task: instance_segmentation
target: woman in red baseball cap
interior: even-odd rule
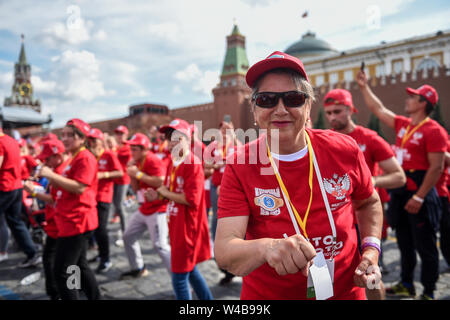
[[[211,253],[207,217],[205,213],[204,173],[201,161],[190,151],[191,137],[190,125],[182,119],[174,119],[169,125],[161,127],[160,132],[165,133],[171,153],[172,160],[168,167],[165,184],[157,189],[159,195],[169,200],[167,211],[169,219],[169,234],[171,249],[172,282],[177,300],[188,300],[192,299],[189,282],[200,300],[212,300],[213,297],[203,277],[196,267],[197,264],[210,258]],[[153,191],[153,199],[157,199],[157,193]]]
[[[24,184],[24,189],[33,197],[45,202],[45,223],[44,230],[47,235],[43,250],[43,263],[45,278],[45,282],[46,292],[51,300],[60,300],[55,275],[54,268],[58,231],[55,221],[55,202],[57,195],[57,189],[56,185],[50,183],[47,190],[44,193],[42,188],[37,188],[36,182],[28,180]],[[42,145],[42,151],[37,157],[44,165],[52,170],[57,174],[61,174],[71,160],[65,151],[63,143],[59,139],[45,140]]]
[[[40,176],[45,177],[53,184],[57,186],[55,211],[56,210],[55,220],[58,231],[55,260],[55,276],[60,296],[62,300],[79,300],[78,289],[82,289],[89,300],[100,299],[100,294],[94,274],[88,265],[86,254],[89,237],[98,226],[96,193],[98,184],[97,175],[97,162],[95,156],[85,148],[86,139],[90,131],[90,125],[79,119],[70,119],[62,131],[61,138],[67,152],[71,152],[71,161],[61,174],[54,173],[48,166],[43,166],[39,173]],[[68,285],[71,276],[81,276],[72,283],[73,287]],[[67,271],[72,270],[73,274]]]

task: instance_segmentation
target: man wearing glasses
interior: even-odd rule
[[[365,288],[378,289],[377,282],[381,277],[378,265],[382,219],[381,203],[373,187],[370,171],[366,164],[362,153],[352,138],[327,130],[306,129],[305,124],[310,115],[314,94],[302,63],[299,59],[277,51],[251,67],[246,74],[247,84],[253,89],[252,109],[255,120],[260,128],[267,130],[267,134],[241,148],[227,163],[221,186],[221,193],[218,206],[218,222],[215,247],[215,258],[220,266],[234,274],[244,276],[241,299],[366,299]],[[362,255],[358,251],[355,223],[359,224],[363,244]],[[256,162],[250,162],[255,153],[260,156]]]

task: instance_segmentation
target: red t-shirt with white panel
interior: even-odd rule
[[[18,143],[16,140],[0,131],[0,156],[4,157],[0,169],[0,191],[7,192],[22,188],[21,171],[21,167],[20,148]]]
[[[364,155],[367,164],[373,176],[379,175],[380,171],[378,164],[380,162],[391,158],[395,156],[394,152],[388,143],[374,131],[370,129],[357,125],[354,131],[348,134],[353,138],[354,138]],[[387,202],[391,199],[385,189],[377,188],[380,198],[382,202]]]
[[[55,220],[58,230],[58,237],[67,237],[85,233],[85,232],[95,230],[98,226],[98,217],[96,208],[97,204],[96,197],[98,185],[97,172],[97,161],[94,155],[89,151],[84,149],[74,156],[71,161],[67,166],[62,173],[62,176],[76,181],[87,186],[82,194],[77,194],[71,193],[61,188],[58,188],[55,209],[56,211]]]
[[[98,159],[98,172],[104,172],[121,171],[122,167],[115,153],[111,151],[105,150]],[[113,198],[113,194],[114,180],[109,178],[99,179],[98,183],[97,200],[98,202],[111,203]]]
[[[437,152],[445,152],[447,149],[447,132],[434,120],[430,119],[415,131],[411,137],[407,140],[403,146],[403,154],[401,163],[403,170],[426,170],[429,168],[428,153]],[[402,140],[411,121],[411,119],[406,117],[397,115],[395,118],[396,142],[396,152],[401,152]],[[410,126],[409,131],[410,133],[417,126]]]
[[[128,162],[132,159],[130,145],[126,144],[122,144],[122,145],[118,147],[116,151],[117,153],[117,157],[121,165],[124,174],[121,178],[117,178],[113,180],[115,184],[122,185],[126,185],[130,184],[130,178],[127,173],[126,170]]]
[[[194,155],[190,152],[190,163],[185,161],[175,167],[171,161],[168,168],[165,184],[172,191],[178,193],[184,193],[189,206],[169,201],[167,208],[167,212],[169,217],[169,234],[171,249],[171,260],[172,272],[179,273],[184,273],[192,271],[196,264],[209,259],[211,255],[210,241],[206,211],[204,183],[204,174],[202,165],[199,159],[194,159]],[[171,185],[171,173],[174,172],[172,186]]]
[[[148,151],[144,159],[138,166],[139,170],[146,174],[151,176],[164,177],[166,173],[166,167],[161,159],[156,156],[153,152]],[[145,215],[150,215],[157,212],[166,212],[166,201],[158,199],[150,202],[146,198],[138,210]],[[140,181],[139,184],[139,192],[143,192],[144,190],[152,187]]]
[[[371,179],[371,174],[360,149],[352,138],[329,130],[311,130],[307,128],[321,173],[337,232],[337,241],[335,254],[334,293],[333,299],[365,299],[364,289],[355,286],[353,280],[354,272],[360,261],[357,234],[355,226],[357,222],[351,199],[360,200],[370,197],[374,190]],[[289,236],[296,234],[275,174],[266,174],[273,171],[268,160],[259,158],[257,154],[267,155],[261,148],[266,151],[265,136],[239,149],[238,153],[246,152],[246,164],[237,164],[236,154],[233,164],[227,164],[222,183],[218,206],[218,218],[237,216],[249,216],[245,240],[264,238],[283,238],[284,232]],[[274,269],[266,263],[244,277],[240,299],[306,299],[307,287],[307,279],[301,272],[283,276],[278,275]],[[303,220],[309,201],[310,190],[308,181],[310,168],[308,151],[302,158],[291,161],[278,161],[278,168],[282,179],[288,191],[292,202]],[[313,186],[313,199],[306,226],[309,238],[316,251],[322,251],[326,259],[331,257],[333,238],[331,228],[315,170],[314,169]],[[256,164],[248,164],[250,159],[259,159]],[[263,175],[261,169],[266,170]]]

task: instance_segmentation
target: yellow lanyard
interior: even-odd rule
[[[175,167],[172,165],[171,175],[170,176],[170,180],[169,191],[173,192],[174,185],[175,175],[178,168],[181,164]]]
[[[409,124],[406,129],[406,131],[402,139],[401,146],[402,150],[405,144],[414,133],[423,125],[429,120],[429,117],[427,117],[419,123],[411,132],[409,132],[410,128],[411,125]]]
[[[103,154],[105,150],[103,149],[99,155],[97,157],[97,161],[99,161],[99,160]]]
[[[308,206],[303,221],[298,212],[290,199],[289,194],[285,185],[284,184],[273,159],[268,145],[267,140],[266,139],[266,144],[269,158],[271,165],[274,170],[277,179],[279,184],[293,211],[298,224],[302,230],[305,237],[308,241],[308,236],[306,230],[306,225],[312,202],[313,192],[313,171],[314,173],[313,164],[313,158],[312,145],[309,136],[305,130],[305,135],[307,143],[309,158],[310,169],[309,174],[309,179],[310,197]]]

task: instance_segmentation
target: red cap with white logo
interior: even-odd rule
[[[129,131],[128,131],[127,127],[123,125],[119,125],[114,131],[119,133],[128,134]]]
[[[141,146],[148,150],[150,143],[150,142],[147,136],[141,133],[137,133],[133,135],[130,140],[126,141],[127,144],[132,145]]]
[[[42,150],[38,156],[37,157],[38,160],[44,161],[49,157],[55,154],[62,154],[65,150],[65,148],[63,144],[60,140],[56,139],[53,139],[43,142],[42,146]]]
[[[159,132],[164,133],[170,128],[180,132],[187,136],[189,138],[190,138],[192,133],[191,126],[189,123],[184,120],[180,119],[173,119],[168,125],[162,126],[159,130]]]
[[[425,84],[417,89],[413,89],[408,87],[406,90],[409,94],[414,94],[422,96],[429,102],[434,106],[438,101],[438,96],[437,92],[432,86],[428,85]]]
[[[89,133],[88,137],[91,138],[93,138],[103,140],[104,138],[103,132],[97,128],[92,128]]]
[[[348,90],[342,89],[333,89],[326,94],[323,100],[323,103],[324,107],[330,106],[333,105],[342,105],[350,107],[353,112],[356,113],[358,112],[356,108],[354,107],[351,94]]]
[[[87,123],[80,119],[75,118],[70,120],[66,123],[66,126],[72,126],[76,128],[82,132],[86,137],[88,136],[91,128],[90,127]]]
[[[258,62],[251,67],[247,72],[246,77],[246,81],[249,87],[252,88],[256,81],[261,75],[270,70],[280,68],[285,68],[292,69],[304,76],[307,81],[309,81],[303,64],[301,60],[295,57],[279,51],[276,51],[271,54],[265,59]]]

